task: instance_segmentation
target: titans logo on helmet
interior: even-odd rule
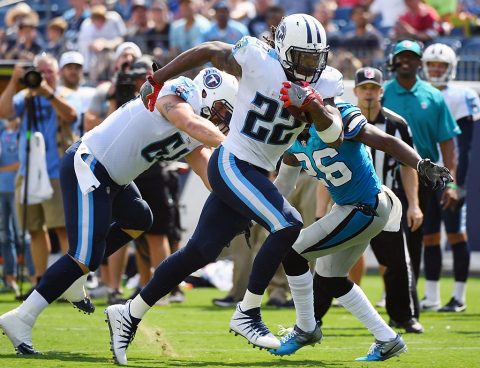
[[[209,69],[211,70],[207,70],[203,78],[204,85],[209,89],[213,89],[217,88],[221,85],[222,81],[222,77],[218,71],[217,70]]]

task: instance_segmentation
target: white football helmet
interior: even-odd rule
[[[282,66],[291,78],[298,80],[304,80],[310,83],[315,83],[326,66],[328,56],[329,48],[324,28],[318,20],[311,16],[306,14],[293,14],[284,18],[276,28],[274,40],[275,44],[275,49],[278,54]]]
[[[228,127],[232,115],[238,89],[238,81],[234,76],[221,71],[212,67],[206,68],[200,71],[193,81],[201,89],[202,97],[202,103],[201,116],[210,120],[222,130],[222,132],[228,131]]]
[[[452,48],[444,44],[439,43],[435,43],[427,47],[423,53],[422,58],[423,69],[426,79],[431,83],[436,86],[442,86],[446,85],[449,81],[455,79],[457,63],[457,56]],[[440,62],[448,64],[447,68],[444,74],[440,76],[436,77],[432,76],[429,72],[427,62]]]

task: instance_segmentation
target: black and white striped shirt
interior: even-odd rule
[[[378,151],[370,147],[373,162],[377,175],[382,183],[394,191],[403,191],[403,187],[400,178],[399,162],[394,158],[382,151]],[[412,137],[405,119],[391,110],[383,107],[374,121],[369,121],[369,122],[388,134],[396,137],[402,140],[409,145],[413,147]]]

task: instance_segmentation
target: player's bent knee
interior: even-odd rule
[[[128,218],[123,218],[119,220],[119,224],[122,230],[137,231],[143,232],[148,231],[151,227],[153,223],[153,216],[151,210],[148,205],[144,200],[138,200],[129,210],[129,214]],[[135,238],[134,236],[126,231],[129,235]],[[142,234],[140,233],[137,237]]]
[[[82,270],[84,274],[90,272],[89,266],[85,264],[74,255],[73,255],[69,253],[68,255],[73,259]]]

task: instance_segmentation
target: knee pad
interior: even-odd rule
[[[151,228],[153,222],[153,216],[150,208],[145,200],[141,199],[136,200],[128,210],[128,216],[122,216],[116,220],[122,229],[138,230],[147,231]]]
[[[354,284],[346,277],[324,277],[319,275],[315,272],[314,281],[314,288],[318,288],[318,290],[323,292],[332,297],[338,298],[348,293],[352,288]]]

